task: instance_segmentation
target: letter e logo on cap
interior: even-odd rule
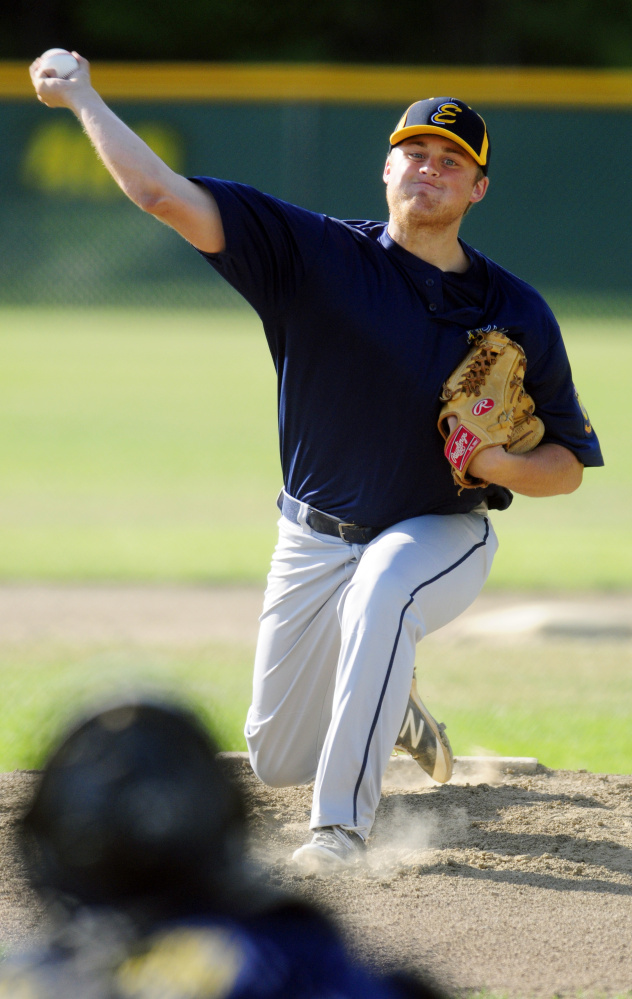
[[[453,103],[443,103],[434,113],[430,119],[431,122],[438,125],[454,124],[456,121],[456,113],[461,113],[462,109],[457,105]]]

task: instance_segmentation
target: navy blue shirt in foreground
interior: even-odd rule
[[[222,997],[226,999],[441,999],[436,992],[404,975],[379,975],[359,964],[346,949],[337,930],[315,911],[289,901],[254,916],[233,918],[213,915],[155,926],[142,938],[120,936],[127,926],[123,913],[114,910],[96,914],[91,924],[88,913],[82,913],[86,925],[77,919],[61,926],[59,939],[30,952],[24,952],[3,963],[0,972],[0,994],[7,997],[35,999],[110,999],[164,997],[187,999]]]
[[[223,253],[202,255],[252,305],[261,318],[278,377],[278,402],[281,460],[286,492],[325,512],[362,525],[384,527],[416,515],[469,512],[485,498],[491,507],[505,508],[512,499],[509,491],[496,486],[457,493],[437,426],[442,384],[468,351],[467,332],[489,326],[502,328],[523,347],[527,360],[525,385],[547,430],[543,441],[559,443],[572,451],[584,465],[603,465],[599,443],[578,400],[559,327],[550,309],[535,290],[469,246],[462,244],[472,264],[465,274],[445,273],[408,252],[388,236],[386,223],[338,220],[299,208],[241,184],[203,177],[195,179],[209,189],[219,205],[227,243]]]

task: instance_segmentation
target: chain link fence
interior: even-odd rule
[[[182,239],[128,202],[99,163],[75,119],[67,111],[51,111],[33,101],[0,101],[0,121],[4,141],[0,153],[0,171],[4,192],[0,208],[4,251],[0,279],[0,304],[56,306],[135,306],[209,308],[239,305],[241,300]],[[492,138],[491,185],[484,204],[473,209],[463,224],[462,237],[540,289],[559,313],[591,316],[629,317],[632,295],[629,244],[632,216],[626,157],[607,152],[632,148],[632,110],[569,110],[481,107]],[[211,174],[245,182],[306,207],[342,218],[385,218],[386,210],[381,176],[389,133],[403,109],[397,105],[196,102],[114,103],[114,108],[173,168],[188,175]]]

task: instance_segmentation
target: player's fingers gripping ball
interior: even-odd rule
[[[78,61],[68,50],[60,48],[52,48],[43,53],[40,59],[40,70],[47,73],[53,71],[57,78],[66,80],[70,78],[76,71],[79,67]]]
[[[501,445],[510,453],[525,453],[536,447],[544,433],[544,424],[534,413],[535,404],[523,387],[526,359],[521,346],[509,339],[503,330],[470,333],[471,348],[467,355],[444,384],[440,398],[443,404],[437,426],[446,442],[444,452],[450,463],[453,477],[460,491],[464,488],[476,488],[490,484],[469,474],[468,468],[473,458],[485,448]],[[451,433],[448,419],[452,416],[456,418],[457,425]]]

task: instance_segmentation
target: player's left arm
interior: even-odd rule
[[[543,443],[527,454],[510,454],[501,446],[490,447],[477,454],[468,467],[469,472],[475,477],[507,488],[514,492],[532,497],[543,497],[571,493],[579,487],[582,481],[584,466],[568,448],[554,443]]]
[[[516,493],[531,497],[543,497],[573,493],[581,485],[585,466],[603,463],[595,433],[574,387],[569,361],[557,322],[547,306],[539,320],[548,339],[548,348],[530,359],[527,369],[530,381],[528,390],[535,403],[535,414],[543,420],[545,431],[544,441],[525,453],[509,452],[501,445],[484,449],[474,456],[468,467],[471,476],[502,486]]]

